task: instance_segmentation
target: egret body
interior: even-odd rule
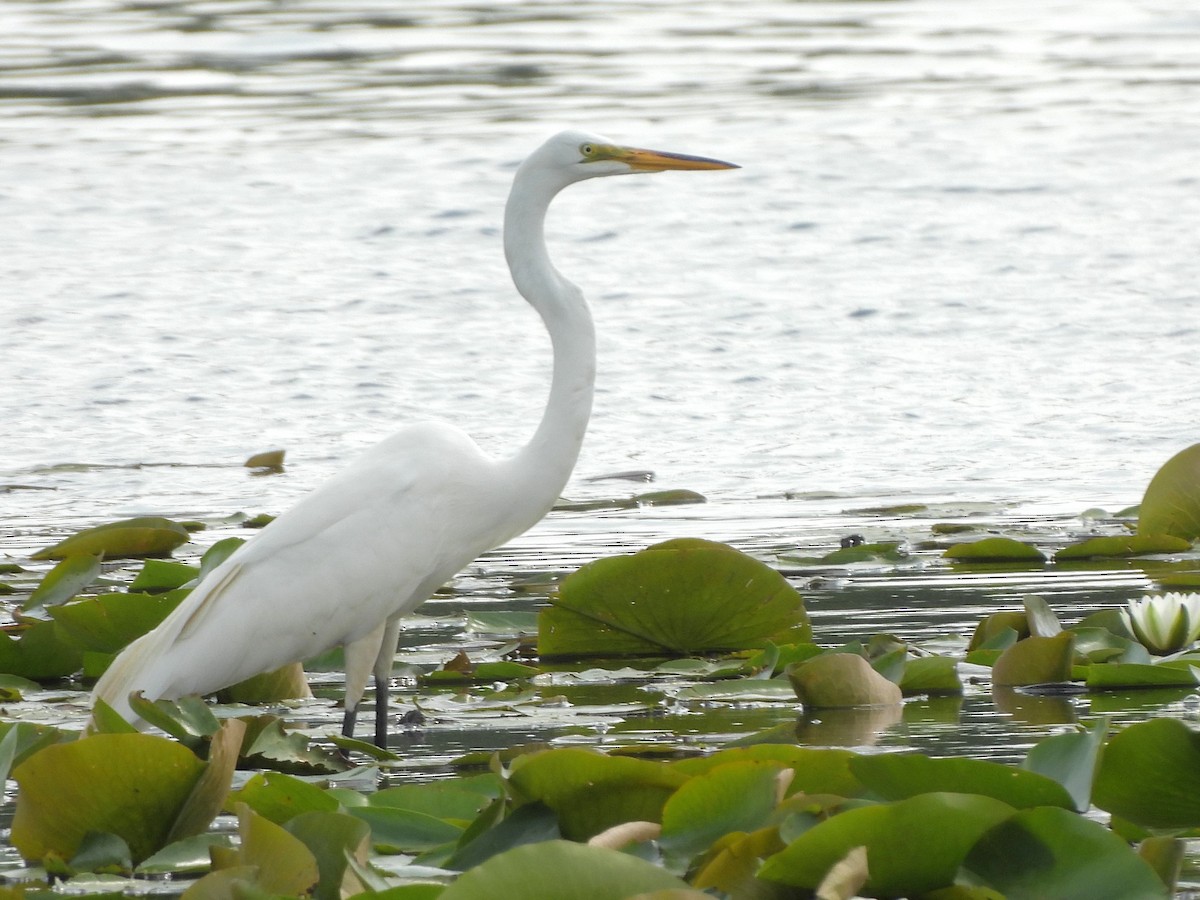
[[[539,312],[553,344],[553,376],[546,410],[530,442],[511,459],[489,460],[465,433],[446,424],[425,423],[407,427],[369,450],[355,464],[289,508],[206,577],[158,627],[127,646],[99,680],[92,694],[138,724],[127,699],[138,690],[151,700],[209,693],[340,645],[346,649],[345,734],[352,735],[358,708],[371,673],[376,683],[375,741],[384,747],[387,737],[387,691],[401,620],[476,557],[526,531],[550,510],[571,474],[586,430],[592,404],[595,364],[594,327],[582,292],[552,266],[542,233],[547,207],[559,191],[573,183],[594,177],[646,172],[737,168],[717,160],[622,147],[596,135],[567,131],[550,138],[518,168],[505,210],[504,251],[517,290]]]

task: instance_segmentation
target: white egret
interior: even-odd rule
[[[544,415],[530,442],[512,458],[493,462],[462,431],[441,423],[411,425],[375,446],[353,465],[287,510],[212,572],[158,627],[129,645],[98,681],[93,694],[138,725],[127,698],[138,690],[151,699],[208,693],[340,645],[346,648],[345,734],[352,735],[359,703],[372,672],[376,688],[376,743],[387,744],[387,693],[401,619],[476,557],[526,531],[548,512],[572,473],[590,416],[595,372],[595,337],[590,312],[580,290],[553,268],[542,233],[550,201],[567,185],[594,177],[669,170],[707,170],[737,168],[719,160],[623,147],[596,135],[570,131],[553,136],[519,166],[505,209],[504,250],[516,288],[541,316],[553,345],[553,381]]]

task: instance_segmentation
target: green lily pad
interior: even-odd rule
[[[1139,688],[1183,687],[1193,687],[1200,682],[1195,673],[1197,669],[1151,664],[1117,663],[1097,663],[1087,667],[1086,687],[1093,691]]]
[[[1151,479],[1142,500],[1138,522],[1138,535],[1169,535],[1189,541],[1200,539],[1200,444],[1195,444],[1178,453],[1166,462]]]
[[[931,656],[911,658],[906,661],[899,685],[904,696],[923,695],[935,696],[958,695],[963,693],[963,684],[958,673],[957,662],[953,657],[935,655]]]
[[[100,573],[102,556],[84,553],[71,555],[63,559],[44,577],[23,606],[26,611],[37,610],[59,605],[74,597],[78,592],[93,582]]]
[[[89,832],[116,834],[126,842],[136,864],[167,844],[167,838],[206,766],[184,746],[162,738],[143,734],[97,734],[71,743],[51,745],[28,759],[12,772],[20,788],[11,833],[12,843],[26,860],[39,861],[51,854],[70,860]]]
[[[349,814],[365,822],[370,826],[371,838],[376,850],[383,853],[416,853],[456,842],[464,833],[464,826],[422,812],[386,806],[351,807]]]
[[[867,661],[857,654],[845,653],[828,653],[787,667],[786,672],[798,697],[807,708],[835,708],[894,705],[902,703],[903,696],[900,688],[873,669]]]
[[[518,847],[495,856],[463,874],[439,895],[439,900],[494,900],[498,898],[520,898],[524,900],[624,900],[661,891],[690,891],[687,883],[651,863],[614,850],[562,841],[547,841]]]
[[[1059,550],[1054,555],[1055,562],[1100,558],[1120,558],[1159,554],[1186,552],[1192,547],[1190,541],[1179,537],[1163,534],[1140,534],[1134,535],[1118,535],[1093,538],[1072,544]]]
[[[242,804],[238,804],[235,809],[238,815],[240,844],[221,865],[214,865],[214,871],[193,884],[183,895],[188,900],[225,900],[230,897],[271,895],[284,896],[306,895],[320,881],[320,872],[316,858],[301,839]]]
[[[357,874],[359,867],[365,867],[368,860],[371,834],[369,826],[363,821],[345,813],[324,811],[309,811],[290,819],[284,829],[301,840],[311,853],[317,864],[319,879],[312,896],[318,900],[339,900],[343,897],[362,892],[366,886]]]
[[[1003,652],[993,666],[992,677],[994,685],[1013,686],[1065,682],[1070,680],[1072,672],[1074,635],[1070,632],[1063,632],[1052,637],[1032,636],[1016,643]]]
[[[274,449],[254,454],[245,460],[243,466],[247,468],[264,468],[282,470],[286,453],[285,449]]]
[[[1031,544],[1005,537],[991,537],[972,542],[956,544],[945,551],[944,557],[950,560],[976,562],[1043,562],[1047,559],[1044,554]]]
[[[338,802],[328,793],[315,785],[286,774],[273,772],[260,772],[251,777],[242,787],[229,795],[229,803],[242,803],[276,824],[285,824],[289,819],[306,812],[326,812],[338,809]]]
[[[829,794],[845,797],[860,796],[865,788],[851,770],[851,763],[857,756],[845,749],[804,747],[788,744],[759,744],[751,746],[723,749],[712,755],[677,761],[671,767],[687,775],[696,776],[704,775],[719,766],[743,761],[766,761],[777,762],[794,771],[789,790],[811,794]]]
[[[678,655],[757,648],[772,640],[783,643],[809,640],[811,631],[801,597],[777,571],[727,546],[697,539],[679,539],[658,544],[636,554],[606,558],[584,566],[566,578],[539,617],[539,654],[544,658],[561,657]]]
[[[695,777],[680,787],[667,801],[663,809],[660,845],[667,854],[681,857],[685,862],[708,848],[719,838],[731,832],[749,832],[765,826],[781,797],[781,775],[786,767],[780,762],[768,760],[747,760],[727,763]]]
[[[80,600],[50,609],[50,615],[81,649],[107,653],[116,653],[136,638],[156,627],[187,595],[186,589],[157,594],[121,593],[114,592]]]
[[[200,571],[199,567],[185,563],[160,559],[146,559],[138,574],[128,588],[131,593],[159,593],[176,589],[199,577]]]
[[[918,754],[887,753],[856,756],[850,763],[851,771],[865,786],[885,800],[899,800],[934,791],[947,791],[964,794],[977,794],[1000,800],[1016,809],[1038,806],[1056,806],[1073,809],[1072,798],[1061,784],[1043,775],[984,760],[954,757],[934,758]]]
[[[1200,827],[1200,735],[1175,718],[1157,718],[1130,726],[1113,737],[1104,749],[1093,792],[1093,802],[1099,807],[1117,816],[1147,828],[1180,829]]]
[[[1084,812],[1089,808],[1094,777],[1108,725],[1106,719],[1100,719],[1092,729],[1051,735],[1031,748],[1022,764],[1022,768],[1052,779],[1063,786],[1071,798],[1077,811]]]
[[[216,692],[217,699],[223,703],[242,703],[251,705],[268,703],[297,698],[310,697],[311,693],[302,663],[291,663],[274,670],[256,675]]]
[[[20,637],[16,638],[4,631],[0,631],[0,672],[20,676],[37,681],[66,677],[78,671],[83,663],[83,650],[67,631],[56,621],[36,620],[20,631]],[[65,607],[58,607],[56,612]]]
[[[509,785],[515,796],[524,802],[540,801],[558,814],[563,835],[572,840],[584,840],[614,825],[630,821],[660,821],[663,807],[670,795],[688,780],[688,775],[662,764],[633,758],[613,757],[585,749],[564,748],[521,756],[514,760],[510,768]]]
[[[182,525],[161,517],[136,517],[83,530],[50,547],[33,553],[31,559],[61,559],[78,554],[102,555],[106,559],[166,556],[189,539],[189,533]]]
[[[767,859],[759,873],[760,878],[814,891],[834,865],[856,847],[866,847],[870,873],[862,894],[884,897],[907,897],[921,895],[953,884],[960,864],[980,836],[1015,813],[1012,807],[989,796],[943,793],[925,793],[894,803],[853,808],[822,821],[801,834],[781,852]]]
[[[1050,807],[1024,810],[1000,823],[983,835],[967,856],[964,865],[974,882],[992,887],[1010,898],[1035,898],[1052,897],[1058,900],[1117,900],[1169,898],[1170,893],[1151,867],[1132,850],[1125,841],[1106,828],[1075,813]]]
[[[1001,611],[987,616],[978,623],[968,646],[969,651],[980,649],[1006,649],[1018,640],[1029,636],[1030,630],[1028,619],[1024,611]],[[1002,647],[994,648],[995,643],[1003,643]]]

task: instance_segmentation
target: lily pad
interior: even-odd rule
[[[845,797],[860,796],[865,788],[850,769],[856,755],[845,749],[804,747],[787,744],[759,744],[753,746],[724,749],[709,756],[677,761],[671,767],[682,773],[695,776],[703,775],[722,765],[746,761],[776,761],[794,772],[789,790],[812,794],[829,794]]]
[[[152,557],[166,556],[189,539],[189,532],[181,525],[163,517],[136,517],[83,530],[50,547],[33,553],[31,559],[61,559],[78,554],[102,555],[106,559]]]
[[[124,593],[112,592],[80,600],[50,609],[50,615],[81,649],[107,653],[116,653],[136,638],[157,626],[187,595],[186,589],[157,594]]]
[[[158,593],[178,589],[200,576],[200,568],[191,564],[159,559],[146,559],[138,574],[128,588],[130,592]]]
[[[963,684],[958,673],[957,662],[953,657],[936,655],[932,656],[911,658],[906,661],[899,685],[904,696],[923,695],[936,696],[963,694]]]
[[[630,821],[660,821],[663,807],[670,795],[688,780],[689,776],[662,764],[633,758],[613,757],[592,751],[574,748],[564,748],[521,756],[514,760],[510,768],[509,784],[515,796],[524,802],[540,801],[558,814],[563,835],[574,840],[584,840],[614,825]]]
[[[1032,636],[1016,643],[1003,652],[994,664],[992,674],[993,684],[1001,686],[1013,686],[1065,682],[1071,680],[1074,636],[1071,632],[1062,632],[1052,637]]]
[[[439,900],[494,900],[501,897],[525,900],[621,900],[660,891],[689,891],[689,886],[685,882],[653,864],[618,851],[563,841],[547,841],[518,847],[497,855],[462,875],[439,895]]]
[[[51,854],[67,860],[74,855],[89,832],[116,834],[126,842],[136,864],[165,845],[174,825],[206,766],[186,747],[163,738],[142,734],[98,734],[70,743],[50,746],[26,760],[12,772],[20,788],[11,833],[12,843],[26,860],[39,861]]]
[[[1139,688],[1182,687],[1194,687],[1200,682],[1195,673],[1197,669],[1151,664],[1117,663],[1099,663],[1088,666],[1086,684],[1089,690],[1109,690]]]
[[[1093,802],[1102,809],[1147,828],[1183,829],[1200,827],[1200,735],[1175,718],[1158,718],[1130,726],[1113,737],[1104,749],[1093,792]]]
[[[944,793],[924,793],[900,802],[853,808],[820,822],[797,837],[783,851],[767,859],[758,875],[763,879],[814,890],[837,863],[856,847],[866,847],[870,875],[862,891],[868,896],[905,897],[921,895],[953,884],[960,864],[980,836],[1015,813],[1010,805],[983,795]]]
[[[1178,453],[1166,462],[1153,477],[1148,485],[1141,504],[1138,522],[1138,535],[1170,535],[1190,541],[1200,538],[1200,444],[1195,444]]]
[[[1128,900],[1132,898],[1170,898],[1170,893],[1151,867],[1132,850],[1125,841],[1106,828],[1076,813],[1049,807],[1021,811],[984,834],[967,856],[964,864],[975,882],[990,886],[1010,898],[1033,898],[1052,897],[1058,900]]]
[[[1089,808],[1093,782],[1108,724],[1106,719],[1101,719],[1090,729],[1052,735],[1042,740],[1030,749],[1022,765],[1023,769],[1043,775],[1062,785],[1072,799],[1076,811],[1083,812]]]
[[[282,470],[286,453],[285,449],[274,449],[254,454],[245,460],[243,466],[247,468],[262,468]]]
[[[251,777],[242,787],[229,795],[229,803],[243,803],[257,813],[278,824],[283,824],[292,818],[306,812],[334,811],[338,808],[338,801],[325,791],[313,784],[282,773],[260,772]]]
[[[93,582],[100,573],[102,555],[81,553],[71,555],[61,560],[43,579],[31,594],[22,608],[27,611],[36,610],[59,605],[74,597],[78,592]]]
[[[696,539],[679,539],[658,544],[636,554],[606,558],[586,565],[565,579],[539,618],[539,654],[544,658],[560,657],[684,655],[694,653],[758,648],[770,641],[784,643],[808,640],[812,636],[802,598],[777,571],[728,546]]]
[[[903,702],[903,696],[900,688],[874,670],[866,660],[856,654],[846,653],[828,653],[787,667],[787,675],[798,697],[806,707],[821,708],[897,705]]]
[[[969,651],[987,648],[992,649],[997,642],[1004,645],[998,649],[1004,649],[1019,640],[1030,635],[1030,627],[1025,611],[1001,611],[989,615],[982,619],[976,627],[968,647]]]
[[[782,794],[782,789],[790,780],[790,773],[781,782],[781,774],[786,771],[784,764],[768,760],[747,760],[724,764],[693,778],[678,789],[666,802],[662,815],[661,846],[668,855],[678,855],[687,860],[709,847],[718,839],[731,832],[751,832],[766,825]]]
[[[947,791],[964,794],[978,794],[1000,800],[1017,809],[1039,806],[1056,806],[1073,809],[1073,799],[1062,785],[1044,775],[985,760],[952,757],[934,758],[919,754],[888,753],[856,756],[850,763],[851,772],[868,788],[885,800],[899,800],[934,791]]]
[[[984,562],[1026,562],[1037,563],[1046,561],[1045,555],[1033,545],[1010,538],[1002,537],[991,537],[972,542],[956,544],[947,549],[944,554],[945,558],[957,561]]]
[[[1191,547],[1191,541],[1182,538],[1165,534],[1140,534],[1134,535],[1119,535],[1098,537],[1071,544],[1057,551],[1054,556],[1055,562],[1101,558],[1122,558],[1148,555],[1187,552]]]

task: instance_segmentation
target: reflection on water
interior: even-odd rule
[[[545,133],[573,124],[641,143],[729,158],[745,167],[723,179],[656,178],[574,188],[559,201],[549,227],[555,260],[593,299],[600,338],[597,410],[570,495],[584,500],[620,493],[587,477],[637,469],[711,497],[705,506],[560,514],[469,569],[426,613],[535,606],[513,581],[678,535],[722,539],[761,555],[828,552],[846,534],[921,542],[930,523],[865,511],[902,502],[930,503],[928,516],[1033,532],[1050,542],[1099,527],[1080,510],[1134,504],[1157,466],[1195,440],[1200,258],[1195,249],[1200,14],[1186,0],[984,4],[914,2],[576,3],[347,2],[7,0],[0,8],[0,417],[1,552],[21,558],[62,531],[146,511],[212,523],[201,544],[232,532],[221,520],[238,510],[278,512],[399,424],[433,415],[458,421],[491,452],[507,453],[527,437],[546,397],[548,342],[509,287],[499,247],[500,211],[514,165]],[[789,703],[678,701],[650,684],[599,688],[570,714],[528,708],[480,726],[452,713],[405,738],[415,769],[434,774],[459,752],[532,740],[709,743],[779,726],[812,743],[1019,758],[1039,737],[1093,716],[1190,715],[1187,696],[1048,698],[971,687],[963,700],[912,701],[896,714],[799,716]],[[1039,592],[1069,621],[1140,593],[1151,583],[1142,567],[949,570],[926,555],[896,571],[794,572],[825,644],[889,632],[913,643],[964,640],[980,616]],[[434,663],[463,641],[455,619],[414,624],[404,651]],[[269,446],[289,449],[283,476],[248,479],[240,461]],[[15,712],[78,719],[83,710],[41,702]],[[318,728],[338,718],[323,700],[305,713]]]

